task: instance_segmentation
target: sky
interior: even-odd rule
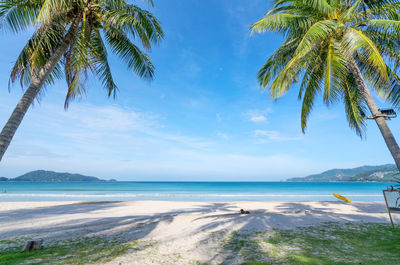
[[[361,139],[348,127],[343,105],[339,103],[327,108],[319,97],[309,120],[307,131],[303,134],[300,127],[301,102],[297,100],[298,86],[293,87],[283,98],[273,101],[268,92],[260,88],[256,79],[257,71],[282,42],[282,36],[272,33],[251,36],[249,29],[251,24],[261,18],[270,7],[270,1],[264,0],[171,0],[165,1],[155,0],[155,8],[145,6],[158,17],[165,32],[165,39],[151,50],[150,56],[156,68],[155,79],[151,82],[138,79],[118,58],[109,55],[114,77],[119,88],[117,99],[108,98],[106,92],[94,78],[88,78],[86,85],[88,94],[72,103],[66,112],[63,107],[67,87],[63,79],[46,88],[40,99],[27,113],[0,165],[0,176],[16,177],[29,171],[40,169],[77,173],[108,179],[151,181],[277,181],[292,177],[300,177],[330,169],[394,163],[374,122],[368,120],[368,130],[365,139]],[[8,91],[9,74],[16,58],[32,32],[15,35],[2,32],[0,39],[0,125],[4,125],[23,92],[17,83]],[[388,121],[395,136],[400,140],[400,120]],[[383,101],[377,97],[378,106],[385,106]]]

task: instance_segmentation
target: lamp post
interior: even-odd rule
[[[379,109],[380,113],[381,114],[376,115],[366,116],[365,112],[359,107],[360,115],[361,113],[362,118],[367,119],[375,119],[379,117],[383,117],[387,120],[390,120],[397,117],[397,114],[394,109]]]

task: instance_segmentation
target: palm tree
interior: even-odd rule
[[[148,55],[134,44],[134,40],[139,41],[146,51],[150,51],[152,45],[157,43],[164,37],[159,21],[151,13],[123,0],[0,0],[0,29],[8,29],[17,33],[35,25],[35,31],[19,55],[12,70],[10,78],[11,83],[19,80],[22,87],[28,87],[0,134],[0,162],[24,116],[34,100],[46,85],[52,84],[55,79],[65,76],[68,87],[65,103],[67,109],[69,101],[85,92],[84,82],[89,73],[98,78],[107,92],[108,96],[115,96],[117,87],[113,79],[108,61],[108,53],[107,48],[122,59],[130,70],[141,78],[152,80],[154,72],[154,67]],[[152,0],[147,0],[148,4],[153,4]]]
[[[396,0],[275,0],[273,8],[260,20],[251,26],[252,32],[261,33],[267,31],[283,33],[285,39],[282,44],[272,55],[258,73],[258,81],[264,88],[270,84],[270,93],[274,99],[282,97],[290,87],[299,82],[299,99],[302,99],[301,126],[304,134],[307,125],[307,121],[317,95],[322,94],[323,100],[327,105],[343,99],[348,122],[350,126],[362,138],[365,130],[365,122],[362,115],[367,106],[376,122],[399,170],[400,168],[400,149],[386,122],[387,117],[381,113],[368,87],[374,90],[383,98],[393,102],[390,92],[398,86],[400,78],[396,75],[400,61],[400,1]]]

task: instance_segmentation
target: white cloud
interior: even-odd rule
[[[257,138],[259,143],[273,142],[280,141],[294,141],[303,139],[303,137],[301,136],[290,136],[284,135],[278,131],[260,130],[256,130],[253,132],[253,136]]]
[[[258,116],[254,116],[250,117],[250,121],[257,123],[262,123],[267,121],[267,119],[264,115],[260,115]]]
[[[206,138],[175,133],[161,124],[158,115],[120,107],[116,105],[108,106],[95,106],[87,104],[76,104],[68,112],[64,112],[61,106],[55,105],[45,105],[32,109],[11,145],[0,166],[0,172],[7,177],[13,177],[31,170],[42,169],[73,172],[105,178],[115,178],[129,180],[209,180],[214,177],[220,180],[243,180],[244,176],[248,180],[274,180],[287,177],[298,176],[298,170],[303,170],[302,165],[309,163],[302,158],[285,154],[263,155],[236,154],[219,147],[216,139],[210,140]],[[283,172],[280,167],[290,160],[296,170]],[[224,132],[217,132],[217,136],[223,139],[228,139],[229,135]]]
[[[61,116],[64,122],[71,122],[73,126],[78,128],[87,129],[93,132],[116,132],[133,130],[138,131],[145,131],[155,127],[159,127],[157,120],[158,116],[154,114],[142,112],[120,107],[116,105],[106,106],[99,107],[87,104],[81,104],[77,105],[74,105],[71,109],[66,112],[61,110],[53,106],[49,106],[49,108],[56,108],[51,112],[55,111],[57,116]]]
[[[141,156],[150,156],[153,152],[157,154],[163,152],[171,146],[189,149],[195,149],[208,150],[213,143],[203,138],[176,133],[166,129],[159,121],[159,117],[152,113],[148,113],[120,107],[116,105],[98,107],[87,104],[73,105],[66,113],[59,105],[47,105],[31,109],[14,139],[6,156],[18,157],[31,154],[45,158],[80,156],[90,159],[97,159],[101,157],[106,157],[118,159],[135,159]]]
[[[246,111],[243,115],[247,120],[256,123],[264,123],[268,121],[267,116],[271,111],[268,107],[267,109],[258,110],[258,109]]]
[[[75,124],[75,128],[68,133],[62,132],[59,134],[77,139],[82,138],[85,143],[89,142],[94,144],[99,142],[104,144],[117,142],[127,147],[134,143],[155,142],[160,142],[178,144],[187,148],[206,149],[212,144],[210,142],[200,137],[195,137],[184,135],[177,133],[166,132],[164,126],[159,124],[157,115],[150,113],[145,113],[115,106],[98,107],[90,105],[80,105],[78,108],[73,110],[72,113],[66,112],[64,118],[69,122]]]
[[[326,165],[303,158],[290,155],[281,154],[261,156],[205,152],[197,150],[177,149],[170,149],[167,154],[161,157],[156,154],[150,157],[118,159],[106,155],[93,159],[78,153],[74,156],[66,158],[52,156],[47,158],[35,156],[6,157],[0,166],[1,173],[8,177],[13,177],[31,170],[44,169],[62,172],[66,171],[74,173],[78,173],[105,178],[116,178],[122,180],[233,180],[277,180],[311,173],[311,168],[318,171],[326,168]],[[15,172],[14,175],[8,175],[6,171]],[[293,165],[288,169],[287,164]]]

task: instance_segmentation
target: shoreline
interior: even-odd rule
[[[4,182],[0,189],[7,193],[0,193],[0,201],[98,201],[146,201],[150,200],[167,201],[215,202],[266,201],[337,201],[332,193],[336,193],[355,201],[383,201],[382,190],[387,188],[387,183],[353,183],[349,182],[343,183],[338,182],[320,183],[274,182],[181,182],[165,182],[161,183],[149,182],[125,182],[105,183],[101,182],[80,184],[71,182],[65,183],[8,183]]]

